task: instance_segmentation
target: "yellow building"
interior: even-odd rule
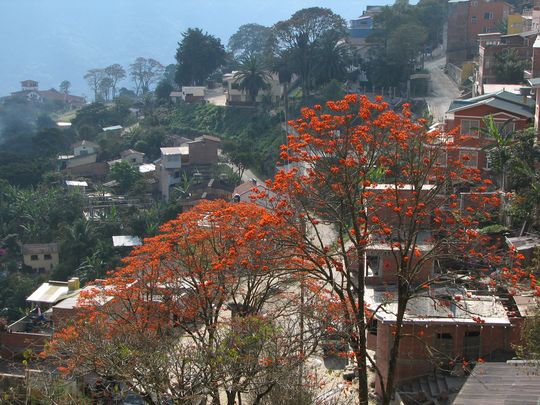
[[[23,262],[25,265],[30,267],[34,270],[41,272],[50,271],[59,264],[59,248],[58,243],[49,243],[45,244],[26,244],[22,246]]]
[[[507,25],[507,35],[516,34],[523,32],[524,25],[523,22],[523,16],[519,14],[510,14],[509,16],[508,14]]]

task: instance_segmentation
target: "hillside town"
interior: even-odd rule
[[[69,81],[44,91],[35,80],[24,76],[11,93],[0,98],[0,404],[105,404],[282,405],[395,404],[411,405],[536,404],[540,401],[540,311],[538,306],[540,245],[540,3],[493,0],[421,0],[416,4],[368,5],[355,16],[340,16],[323,7],[304,8],[270,27],[252,23],[241,26],[224,46],[220,39],[198,28],[189,28],[179,39],[175,64],[165,66],[153,58],[138,57],[131,65],[90,68],[84,77],[94,97],[73,95]]]

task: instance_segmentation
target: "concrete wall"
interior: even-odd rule
[[[218,150],[217,143],[213,141],[196,140],[188,143],[189,151],[189,164],[213,164],[218,162]]]
[[[35,270],[43,269],[45,271],[50,271],[59,264],[59,256],[58,252],[48,254],[50,255],[50,259],[45,258],[46,254],[40,253],[35,255],[27,254],[23,256],[23,263],[28,266]],[[32,260],[32,256],[36,256],[37,258],[36,260]]]

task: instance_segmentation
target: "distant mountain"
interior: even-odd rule
[[[253,22],[269,25],[286,18],[301,8],[316,6],[328,7],[347,20],[360,16],[368,3],[358,0],[283,0],[271,1],[249,0],[102,0],[84,1],[62,0],[0,0],[0,89],[0,97],[20,89],[20,81],[28,79],[37,80],[42,90],[57,86],[65,79],[72,83],[71,93],[87,95],[91,99],[91,92],[82,78],[88,69],[107,66],[114,63],[120,63],[126,68],[138,56],[154,58],[164,64],[173,63],[175,51],[182,32],[189,27],[199,27],[221,38],[224,45],[241,24]],[[131,83],[126,80],[119,85],[131,88]],[[368,4],[384,4],[385,0],[376,0]]]

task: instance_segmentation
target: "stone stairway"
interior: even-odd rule
[[[450,404],[449,400],[459,391],[465,380],[464,378],[451,376],[438,373],[434,375],[425,376],[404,382],[399,386],[397,390],[404,404],[409,405],[445,405]]]

